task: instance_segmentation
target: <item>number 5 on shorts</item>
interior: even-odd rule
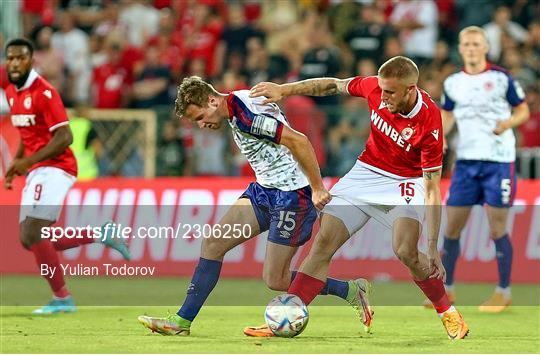
[[[291,211],[280,211],[280,215],[278,224],[277,225],[277,229],[281,229],[283,225],[283,229],[289,232],[291,232],[296,226],[296,222],[294,218],[296,213],[297,212]]]

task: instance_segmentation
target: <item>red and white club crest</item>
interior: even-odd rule
[[[30,96],[28,96],[24,99],[23,104],[25,109],[30,109],[32,104],[32,100]]]
[[[406,140],[410,139],[415,130],[411,129],[413,128],[407,127],[402,130],[401,135],[404,140]]]
[[[492,82],[489,81],[484,83],[484,89],[487,91],[491,91],[493,89],[494,85]]]

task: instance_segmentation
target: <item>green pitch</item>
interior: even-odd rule
[[[540,308],[538,304],[538,286],[517,285],[513,287],[514,299],[518,305],[499,315],[479,313],[473,305],[459,306],[472,331],[468,338],[459,342],[448,341],[441,323],[434,312],[417,306],[423,299],[419,291],[411,283],[375,283],[375,315],[373,335],[364,335],[351,309],[333,297],[320,297],[315,306],[310,307],[310,323],[302,335],[292,339],[260,339],[244,337],[241,329],[247,325],[258,325],[262,323],[265,304],[276,292],[268,291],[259,280],[221,280],[209,301],[210,306],[203,309],[192,327],[192,335],[188,337],[166,337],[151,333],[135,321],[139,314],[165,315],[167,311],[174,312],[182,300],[188,281],[169,278],[153,279],[125,279],[81,278],[68,281],[79,307],[78,313],[48,317],[29,315],[34,305],[42,305],[49,297],[46,284],[37,277],[1,277],[0,292],[2,303],[0,318],[0,352],[5,353],[538,353],[540,349]],[[482,300],[492,292],[492,285],[459,285],[458,296],[466,305]]]

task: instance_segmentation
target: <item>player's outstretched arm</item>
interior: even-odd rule
[[[276,102],[287,96],[297,95],[318,96],[328,96],[346,92],[346,87],[348,83],[352,78],[345,79],[329,78],[315,78],[280,85],[269,82],[262,82],[254,86],[251,90],[250,97],[255,97],[264,96],[268,98],[263,103],[267,103]]]
[[[446,137],[452,130],[455,124],[455,119],[454,115],[452,111],[447,111],[443,109],[441,109],[441,113],[443,128],[443,152],[446,153],[448,147],[447,144]]]
[[[49,143],[39,150],[30,156],[26,157],[22,157],[14,160],[10,168],[6,174],[23,175],[25,174],[31,166],[42,161],[52,158],[64,152],[67,147],[72,143],[73,139],[72,133],[68,125],[64,125],[54,130],[53,136]]]
[[[288,148],[294,157],[298,162],[306,175],[312,189],[312,199],[316,208],[320,210],[331,200],[331,196],[325,187],[322,180],[319,167],[313,147],[305,135],[287,126],[284,126],[282,131],[280,143]]]
[[[426,210],[427,229],[428,245],[427,256],[429,264],[429,271],[432,277],[445,280],[446,273],[438,252],[437,245],[439,233],[441,217],[441,193],[440,191],[441,169],[434,171],[424,171],[423,175],[426,192],[425,198]]]

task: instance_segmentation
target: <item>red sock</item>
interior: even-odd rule
[[[60,251],[73,248],[78,247],[82,245],[89,244],[96,242],[98,240],[93,238],[93,232],[85,230],[81,230],[77,236],[81,236],[83,238],[69,238],[63,237],[56,240],[52,242],[55,250]]]
[[[290,286],[289,285],[288,293],[296,295],[303,301],[305,305],[309,305],[317,295],[318,295],[325,285],[325,282],[308,275],[301,272],[298,272],[296,276]]]
[[[41,271],[42,265],[47,265],[49,269],[54,268],[55,271],[53,275],[46,275],[44,276],[51,288],[55,296],[61,298],[69,296],[69,292],[65,286],[63,271],[60,265],[59,259],[55,249],[50,240],[45,239],[33,245],[29,248],[34,254],[36,262]]]
[[[422,281],[414,280],[418,286],[432,303],[437,313],[442,313],[447,310],[451,307],[451,303],[448,298],[442,280],[434,278],[428,278]]]

